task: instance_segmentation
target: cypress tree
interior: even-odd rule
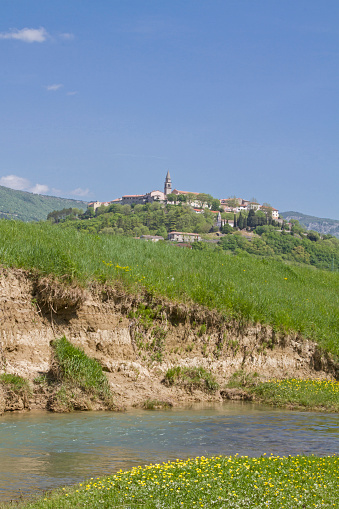
[[[241,228],[241,231],[244,227],[244,220],[241,212],[240,212],[238,220],[238,226],[240,230]]]

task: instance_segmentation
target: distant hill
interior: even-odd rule
[[[66,199],[57,197],[41,195],[23,191],[15,190],[6,187],[0,186],[0,218],[13,219],[18,219],[24,221],[33,221],[46,220],[48,213],[54,210],[60,210],[66,208],[77,208],[85,210],[87,209],[87,202],[79,200]]]
[[[339,220],[332,219],[326,218],[321,218],[313,216],[303,214],[299,212],[291,211],[283,212],[278,214],[288,221],[292,219],[298,220],[300,224],[305,226],[307,230],[313,230],[323,234],[330,234],[339,238]]]

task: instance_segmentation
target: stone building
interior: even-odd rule
[[[200,235],[195,233],[177,232],[173,231],[175,232],[170,232],[168,235],[168,240],[179,242],[184,242],[191,243],[197,241],[201,241],[201,237]]]
[[[166,177],[164,187],[164,193],[165,197],[169,194],[173,193],[172,192],[172,186],[171,179],[169,171],[168,170]]]

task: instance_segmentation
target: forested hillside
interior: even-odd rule
[[[48,213],[54,210],[58,210],[71,207],[81,209],[85,211],[87,207],[87,202],[79,200],[73,200],[50,196],[46,196],[23,191],[15,190],[6,187],[0,186],[0,218],[13,219],[18,219],[24,221],[33,221],[46,220]]]
[[[127,205],[113,204],[108,207],[100,207],[94,215],[93,209],[88,209],[84,215],[77,219],[75,214],[68,214],[66,218],[64,213],[49,214],[48,218],[53,222],[65,221],[64,225],[70,224],[79,230],[86,230],[93,233],[117,234],[137,237],[147,234],[160,235],[167,239],[167,232],[172,231],[180,231],[200,233],[208,233],[214,225],[216,220],[216,214],[207,209],[202,213],[197,214],[189,205],[169,205],[163,206],[159,203],[155,203],[133,206]]]
[[[204,242],[192,244],[193,249],[222,249],[233,255],[241,252],[262,257],[272,257],[278,259],[301,264],[312,265],[318,268],[335,271],[339,269],[339,240],[330,235],[321,235],[314,231],[307,231],[296,220],[292,220],[292,228],[286,223],[278,223],[261,211],[247,213],[243,211],[236,215],[222,213],[223,227],[217,226],[216,222],[218,213],[207,209],[198,213],[188,204],[172,205],[163,205],[159,203],[134,206],[115,204],[98,208],[95,212],[90,208],[83,214],[79,214],[78,209],[65,209],[53,212],[48,215],[49,222],[56,223],[62,228],[73,228],[91,233],[135,237],[143,235],[159,235],[166,239],[169,231],[182,231],[202,234]],[[218,232],[219,236],[225,234],[217,244],[217,238],[212,232]],[[236,221],[237,228],[231,227],[227,220]]]
[[[339,239],[329,236],[323,238],[316,232],[309,232],[306,235],[301,232],[299,234],[285,230],[279,231],[269,226],[259,226],[254,230],[254,234],[250,236],[245,236],[238,232],[232,234],[226,235],[219,241],[219,245],[225,250],[234,253],[245,252],[251,255],[256,255],[268,257],[273,257],[276,259],[310,265],[323,269],[334,271],[339,271]]]
[[[291,211],[279,213],[286,221],[297,220],[301,224],[308,230],[314,230],[320,233],[325,234],[330,234],[335,236],[339,238],[339,220],[332,219],[326,218],[321,218],[313,216],[303,214],[299,212]]]

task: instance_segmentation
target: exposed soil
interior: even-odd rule
[[[28,399],[0,388],[0,411],[43,408],[57,411],[65,410],[53,404],[55,389],[33,381],[38,377],[49,372],[52,359],[51,341],[64,335],[75,345],[81,347],[86,354],[97,359],[101,364],[108,377],[117,407],[142,406],[146,400],[164,401],[174,405],[197,401],[217,401],[233,396],[223,390],[225,383],[234,372],[240,369],[259,373],[261,377],[339,378],[339,367],[328,354],[322,353],[316,344],[295,334],[277,333],[267,326],[230,322],[217,313],[195,305],[187,306],[157,299],[147,294],[135,296],[127,293],[121,288],[95,285],[85,291],[77,287],[68,287],[47,278],[41,278],[26,271],[0,268],[0,374],[5,372],[21,375],[30,381],[32,392]],[[214,393],[167,386],[162,381],[168,368],[178,365],[190,367],[201,366],[213,373],[220,385],[220,389]],[[74,408],[85,409],[103,409],[102,403],[77,395]],[[152,314],[148,315],[145,309],[152,309]]]

